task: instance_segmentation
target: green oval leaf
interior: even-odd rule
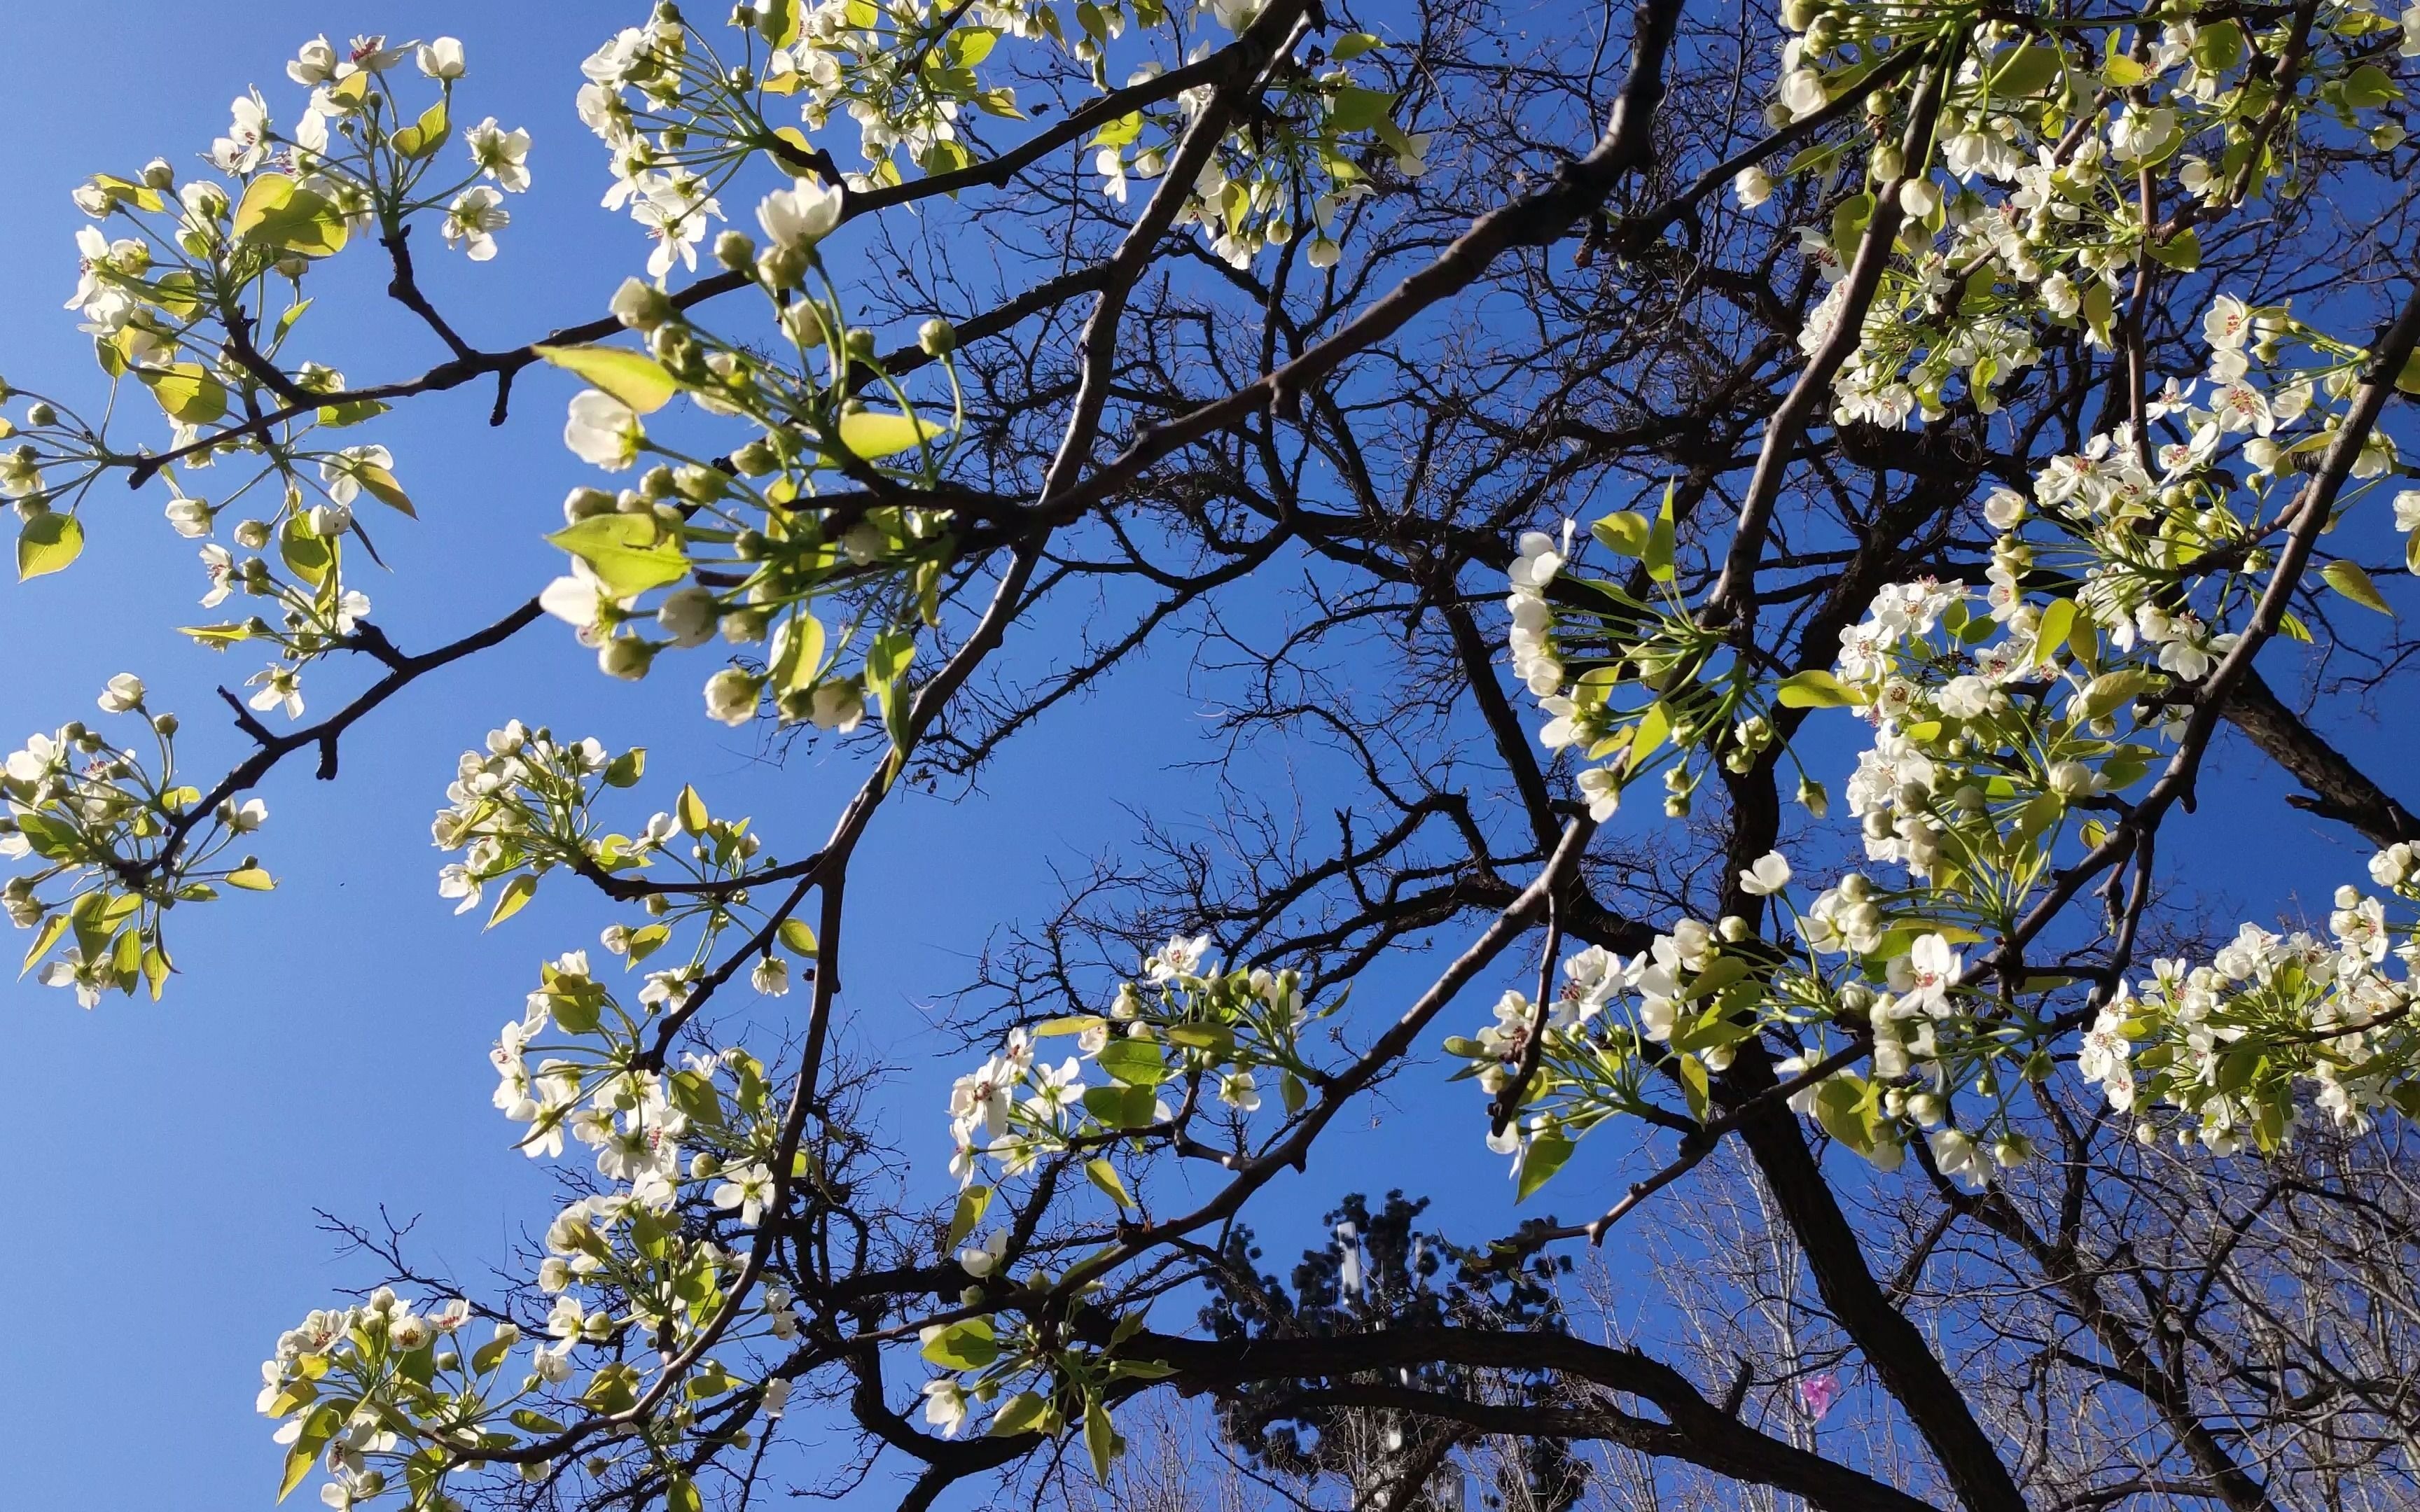
[[[869,410],[858,410],[843,415],[839,426],[840,442],[856,456],[873,461],[914,449],[923,442],[946,434],[946,427],[908,415]]]
[[[26,521],[21,531],[16,552],[21,581],[63,570],[76,560],[84,547],[84,532],[75,516],[48,511]]]
[[[662,408],[681,388],[670,373],[647,355],[625,348],[600,346],[572,347],[538,346],[531,348],[549,363],[568,370],[644,416]]]

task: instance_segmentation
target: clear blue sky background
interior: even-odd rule
[[[642,687],[611,684],[552,623],[397,700],[346,743],[342,781],[316,784],[299,764],[271,779],[262,853],[283,887],[178,917],[179,977],[163,1006],[114,996],[87,1014],[68,995],[0,979],[0,1037],[13,1080],[7,1242],[0,1244],[0,1488],[8,1505],[78,1507],[165,1500],[180,1509],[267,1506],[277,1458],[252,1406],[257,1365],[278,1331],[366,1272],[336,1259],[311,1210],[423,1216],[418,1254],[473,1279],[553,1210],[542,1171],[511,1150],[483,1052],[548,953],[590,943],[609,915],[559,883],[510,925],[486,935],[436,897],[427,826],[458,751],[507,717],[651,748],[654,778],[694,780],[719,811],[752,810],[784,856],[809,850],[859,773],[847,759],[803,750],[777,770],[698,711],[706,661],[693,655]],[[187,162],[226,126],[226,100],[256,81],[287,119],[298,96],[281,71],[296,44],[318,31],[460,36],[473,64],[458,110],[532,130],[537,189],[516,202],[501,258],[480,270],[426,244],[423,282],[474,344],[498,347],[593,315],[645,251],[633,226],[593,207],[606,178],[602,154],[570,112],[579,59],[644,5],[253,4],[238,9],[19,0],[0,11],[16,120],[0,244],[0,375],[85,402],[102,385],[62,300],[74,277],[72,186],[94,169],[131,173],[154,154]],[[1057,897],[1050,875],[1128,834],[1127,802],[1183,818],[1203,784],[1166,777],[1202,724],[1175,665],[1141,663],[1104,701],[1063,710],[1015,748],[974,802],[952,808],[912,796],[886,812],[852,889],[854,1007],[865,1043],[922,1066],[885,1104],[892,1139],[938,1176],[945,1144],[931,1005],[969,977],[973,953],[997,925],[1041,917]],[[583,469],[554,440],[567,384],[533,377],[507,430],[486,428],[487,389],[415,402],[380,425],[423,521],[375,520],[395,575],[368,583],[380,621],[404,647],[420,649],[497,617],[561,568],[540,537]],[[209,690],[256,670],[182,642],[203,584],[192,546],[167,532],[157,490],[95,501],[85,559],[70,574],[0,590],[0,741],[85,717],[106,676],[133,670],[188,720],[185,753],[203,784],[243,751]],[[1274,1257],[1312,1240],[1317,1211],[1353,1184],[1382,1191],[1405,1157],[1479,1238],[1503,1221],[1507,1196],[1471,1094],[1407,1083],[1384,1119],[1354,1128],[1281,1197],[1301,1227],[1269,1238]],[[2266,777],[2248,817],[2194,824],[2175,855],[2226,862],[2258,917],[2295,886],[2317,905],[2363,852],[2338,843],[2333,864],[2271,865],[2314,825],[2280,805]],[[323,272],[311,350],[364,380],[416,371],[442,354],[380,300],[370,257]],[[1595,1212],[1619,1184],[1608,1150],[1575,1162],[1553,1189],[1558,1210]],[[1357,995],[1363,1012],[1386,1012],[1420,962],[1377,972]],[[309,685],[320,711],[353,686],[339,671]],[[1475,1020],[1507,981],[1486,984],[1453,1017]]]

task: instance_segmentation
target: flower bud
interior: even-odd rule
[[[592,486],[582,486],[572,489],[565,500],[564,514],[567,523],[576,524],[582,520],[614,512],[616,502],[613,494]]]
[[[675,317],[676,313],[668,295],[653,285],[636,277],[625,278],[611,302],[611,311],[620,324],[630,330],[650,332]]]
[[[631,637],[618,637],[605,642],[599,649],[599,667],[606,674],[623,680],[636,681],[644,678],[647,673],[657,648],[649,642]]]
[[[776,291],[796,288],[804,276],[811,255],[810,248],[777,245],[766,250],[756,260],[757,275],[766,286]]]
[[[956,344],[956,337],[954,327],[946,321],[937,317],[925,320],[919,328],[918,340],[920,349],[928,357],[940,358],[954,350]]]
[[[55,409],[46,401],[37,401],[27,410],[27,419],[29,425],[38,428],[49,426],[56,423],[58,417]]]
[[[248,549],[256,550],[264,548],[271,539],[271,528],[266,522],[255,519],[249,519],[239,523],[234,532],[234,539],[239,546]]]
[[[729,271],[744,271],[755,257],[755,248],[752,239],[737,229],[726,229],[717,238],[714,247],[714,255],[719,264]]]

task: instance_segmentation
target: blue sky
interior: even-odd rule
[[[511,1150],[483,1052],[547,955],[589,943],[609,915],[561,885],[489,935],[436,898],[427,825],[459,751],[508,717],[651,750],[650,807],[690,779],[719,811],[750,810],[784,856],[809,850],[860,774],[848,758],[802,749],[778,768],[699,713],[697,659],[635,687],[610,683],[552,623],[401,697],[346,742],[341,781],[317,784],[300,764],[272,778],[261,853],[284,886],[178,918],[180,976],[163,1005],[115,997],[85,1013],[65,994],[0,980],[0,1036],[16,1074],[9,1242],[0,1251],[12,1323],[0,1385],[0,1478],[16,1504],[85,1506],[168,1495],[181,1508],[267,1506],[276,1458],[252,1405],[257,1365],[278,1331],[366,1272],[316,1229],[313,1210],[420,1219],[415,1253],[473,1279],[552,1210],[543,1172]],[[62,300],[74,282],[72,186],[92,170],[130,172],[155,154],[187,162],[226,125],[225,102],[250,81],[291,110],[282,62],[309,35],[380,28],[464,38],[473,68],[459,109],[532,130],[537,189],[515,203],[501,258],[481,270],[425,246],[422,282],[474,344],[494,348],[594,315],[645,250],[630,224],[594,208],[605,164],[569,108],[579,58],[641,6],[253,4],[199,21],[193,7],[21,0],[0,11],[20,132],[5,171],[12,211],[0,227],[0,375],[85,401],[102,385]],[[1130,833],[1129,804],[1197,823],[1206,786],[1168,776],[1205,720],[1171,661],[1139,663],[1101,699],[1063,709],[1016,746],[969,804],[904,800],[886,812],[852,885],[851,1006],[865,1046],[919,1066],[883,1103],[892,1140],[936,1171],[945,1148],[933,1004],[964,981],[987,933],[1051,907],[1053,877]],[[422,522],[379,521],[393,578],[368,582],[380,623],[408,650],[427,647],[498,617],[561,568],[543,542],[565,489],[589,476],[554,440],[567,383],[533,375],[508,429],[488,429],[484,389],[414,402],[381,424]],[[202,589],[192,546],[167,532],[156,491],[105,496],[87,508],[88,552],[71,573],[0,591],[0,741],[85,717],[108,675],[132,670],[188,721],[183,751],[204,781],[244,750],[209,692],[256,670],[175,637]],[[1353,1183],[1384,1189],[1384,1165],[1417,1145],[1420,1178],[1485,1235],[1504,1217],[1498,1163],[1480,1149],[1476,1098],[1417,1083],[1280,1194],[1281,1211],[1307,1219]],[[2224,865],[2261,918],[2291,886],[2319,908],[2336,876],[2358,876],[2359,846],[2301,844],[2322,828],[2290,810],[2248,754],[2228,754],[2220,771],[2256,793],[2240,816],[2185,821],[2176,856]],[[360,256],[320,274],[321,354],[361,378],[416,371],[442,354],[379,298],[377,270]],[[1618,1185],[1610,1160],[1582,1158],[1558,1181],[1556,1208],[1595,1212]],[[1375,1012],[1421,964],[1399,962],[1373,976],[1359,1000]],[[338,671],[310,685],[323,710],[352,685]],[[1451,1017],[1475,1021],[1507,980],[1476,992]],[[1264,1233],[1275,1259],[1313,1235],[1311,1231]],[[2382,756],[2394,731],[2368,731],[2351,744]],[[1440,1113],[1467,1137],[1438,1137]]]

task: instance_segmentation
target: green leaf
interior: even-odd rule
[[[1090,1115],[1106,1127],[1124,1130],[1143,1128],[1154,1122],[1157,1110],[1157,1098],[1154,1088],[1147,1086],[1104,1086],[1086,1088],[1081,1097],[1082,1105]]]
[[[1140,139],[1143,122],[1140,111],[1129,113],[1115,119],[1103,127],[1087,145],[1097,147],[1120,147],[1129,145]]]
[[[1373,130],[1379,122],[1388,119],[1396,97],[1389,93],[1348,85],[1340,86],[1332,97],[1329,116],[1330,124],[1337,132],[1343,133]]]
[[[1782,680],[1776,687],[1776,701],[1784,707],[1807,708],[1854,706],[1858,701],[1854,693],[1833,673],[1823,670],[1811,670],[1793,674]]]
[[[209,424],[225,414],[227,395],[225,386],[198,363],[178,363],[163,368],[136,368],[133,374],[149,388],[164,412],[173,419],[195,426]]]
[[[510,879],[498,901],[485,928],[491,929],[521,910],[534,896],[538,885],[536,875],[527,872],[518,872]]]
[[[282,1503],[305,1477],[316,1461],[319,1451],[334,1436],[343,1421],[343,1416],[333,1403],[321,1403],[305,1419],[295,1441],[288,1450],[284,1468],[278,1500]]]
[[[44,919],[38,928],[33,945],[24,957],[21,977],[54,946],[70,926],[70,917],[64,913],[54,913]]]
[[[498,1336],[478,1349],[472,1354],[471,1365],[474,1374],[485,1375],[496,1369],[508,1357],[514,1340],[509,1336]]]
[[[228,886],[245,890],[259,891],[273,890],[275,884],[271,874],[259,866],[247,866],[228,873],[224,879]]]
[[[624,599],[678,580],[688,573],[689,564],[676,537],[662,529],[653,516],[613,513],[595,516],[544,537],[551,544],[584,561],[609,594]]]
[[[1087,1392],[1084,1417],[1084,1440],[1096,1479],[1104,1486],[1108,1484],[1112,1464],[1122,1445],[1106,1408],[1097,1393]]]
[[[646,752],[644,748],[633,748],[616,756],[610,762],[603,774],[603,779],[607,785],[618,789],[627,789],[635,785],[642,779],[644,771]]]
[[[681,388],[669,372],[648,356],[627,348],[602,346],[558,347],[541,345],[531,348],[548,363],[571,372],[644,416],[661,409]]]
[[[915,639],[910,630],[892,626],[876,635],[865,662],[865,675],[896,748],[904,757],[908,741],[908,717],[910,702],[902,696],[902,681],[916,651]]]
[[[1692,1117],[1702,1124],[1710,1109],[1710,1078],[1704,1063],[1695,1054],[1684,1054],[1678,1058],[1677,1072]]]
[[[2100,341],[2106,344],[2115,309],[2112,294],[2104,283],[2095,280],[2086,286],[2082,301],[2082,311],[2091,331]]]
[[[442,98],[425,111],[414,125],[402,128],[394,133],[391,141],[396,151],[406,158],[416,159],[432,155],[450,138],[450,123],[445,102]]]
[[[2027,802],[2020,811],[2010,832],[2011,839],[2022,844],[2029,844],[2056,825],[2066,812],[2065,801],[2057,795],[2046,793],[2038,795]]]
[[[1626,769],[1633,774],[1640,771],[1662,746],[1670,729],[1670,717],[1664,703],[1660,701],[1648,708],[1640,717],[1630,743]]]
[[[1088,1177],[1095,1186],[1108,1196],[1122,1209],[1129,1209],[1135,1206],[1119,1174],[1112,1164],[1105,1158],[1095,1158],[1086,1164],[1085,1170]]]
[[[2380,613],[2394,617],[2396,613],[2380,594],[2366,572],[2357,563],[2349,560],[2340,560],[2330,563],[2321,570],[2320,577],[2331,588],[2353,602]]]
[[[1153,1088],[1165,1080],[1168,1073],[1162,1051],[1156,1041],[1147,1039],[1120,1038],[1112,1041],[1103,1048],[1095,1058],[1100,1069],[1120,1083],[1136,1088]]]
[[[2195,271],[2200,265],[2202,251],[2197,233],[2187,226],[2164,240],[2149,245],[2149,252],[2154,259],[2174,270],[2184,272]]]
[[[711,821],[708,810],[693,786],[685,785],[676,800],[675,816],[684,831],[694,837],[704,835]]]
[[[777,931],[778,937],[783,945],[800,957],[813,958],[817,954],[817,941],[814,931],[801,919],[791,918],[783,920]]]
[[[2067,640],[2076,620],[2078,609],[2073,600],[2060,597],[2044,609],[2038,623],[2036,632],[2035,659],[2039,661],[2048,660],[2055,656]]]
[[[811,687],[826,670],[827,632],[818,618],[802,606],[783,622],[778,634],[778,643],[769,659],[770,677],[777,691],[788,692]]]
[[[970,1237],[987,1211],[993,1195],[991,1187],[970,1186],[959,1194],[944,1246],[954,1251]]]
[[[287,518],[280,528],[278,542],[281,559],[296,576],[316,588],[325,583],[335,562],[335,548],[330,541],[315,534],[303,517],[297,516]]]
[[[84,533],[79,521],[71,515],[52,511],[37,515],[23,525],[17,546],[17,561],[21,581],[61,571],[75,561],[84,548]]]
[[[1516,1202],[1527,1200],[1560,1169],[1574,1152],[1575,1141],[1556,1129],[1537,1134],[1526,1146],[1517,1181]]]
[[[1179,1024],[1168,1026],[1164,1032],[1168,1041],[1188,1049],[1207,1051],[1222,1057],[1233,1053],[1235,1041],[1233,1029],[1224,1025],[1207,1024]]]
[[[416,517],[416,511],[411,500],[392,472],[385,468],[372,464],[356,464],[351,470],[351,474],[365,490],[382,502],[411,517]]]
[[[631,932],[627,942],[628,957],[631,965],[642,962],[667,942],[670,936],[669,926],[659,923]]]
[[[1873,1136],[1866,1116],[1867,1089],[1861,1079],[1842,1073],[1827,1078],[1817,1087],[1813,1102],[1818,1121],[1834,1138],[1861,1155],[1869,1155],[1873,1149]]]
[[[2086,687],[2082,701],[2082,713],[2086,719],[2097,719],[2112,714],[2158,685],[2161,680],[2160,675],[2142,669],[2133,669],[2102,674]]]
[[[2059,49],[2053,45],[2028,44],[2012,52],[1992,74],[1990,87],[1992,94],[2002,97],[2023,97],[2036,94],[2062,73],[2062,56]]]
[[[1035,1432],[1046,1419],[1047,1408],[1046,1400],[1034,1392],[1018,1392],[1003,1403],[994,1415],[987,1430],[989,1435],[1006,1437]]]
[[[1668,583],[1673,580],[1676,529],[1674,511],[1674,486],[1668,483],[1662,506],[1652,529],[1643,557],[1644,564],[1652,580]]]
[[[842,445],[856,456],[873,461],[915,449],[927,440],[946,434],[947,427],[922,419],[902,414],[862,409],[843,414],[837,433]]]
[[[1337,39],[1330,51],[1330,56],[1338,63],[1346,62],[1385,45],[1379,38],[1367,32],[1357,32],[1348,34]]]
[[[258,176],[248,185],[238,205],[233,224],[234,237],[274,250],[296,253],[308,257],[325,257],[341,251],[349,237],[345,216],[333,202],[314,193],[300,189],[292,177],[274,173]]]
[[[2141,63],[2126,54],[2114,54],[2106,58],[2102,70],[2103,79],[2112,88],[2127,88],[2143,83],[2149,77],[2148,69]]]
[[[1618,555],[1634,559],[1644,555],[1651,536],[1651,527],[1646,517],[1635,511],[1624,510],[1608,515],[1592,524],[1590,533],[1595,540]]]
[[[702,1512],[703,1505],[701,1496],[693,1481],[686,1474],[675,1471],[667,1475],[665,1494],[665,1512]]]
[[[1000,1350],[992,1324],[988,1318],[978,1318],[948,1325],[922,1347],[923,1359],[943,1368],[959,1370],[981,1369],[997,1361]]]
[[[2347,105],[2356,109],[2378,108],[2402,97],[2402,92],[2391,76],[2375,64],[2363,63],[2343,80],[2342,98]]]
[[[2243,34],[2239,24],[2231,19],[2199,23],[2190,51],[2195,64],[2204,71],[2215,74],[2231,68],[2242,59],[2244,49]]]

